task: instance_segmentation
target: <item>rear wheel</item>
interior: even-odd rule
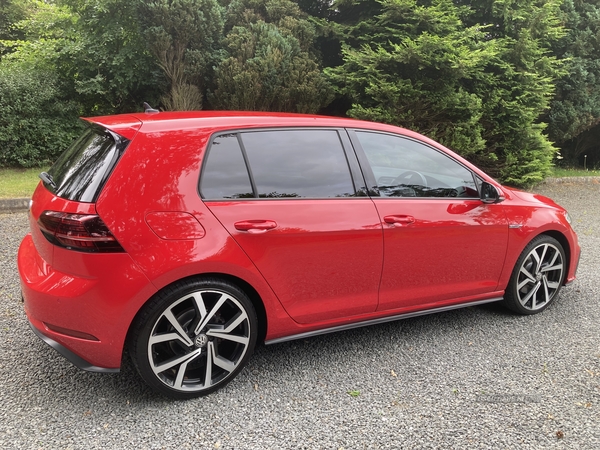
[[[168,396],[179,399],[187,399],[209,394],[225,385],[239,373],[252,353],[256,342],[258,323],[254,307],[246,294],[233,284],[217,279],[199,279],[178,283],[160,292],[143,310],[134,323],[129,344],[132,360],[140,375],[150,386]]]
[[[562,285],[566,271],[565,263],[566,259],[563,247],[556,239],[546,235],[542,235],[535,238],[524,250],[518,260],[513,272],[504,299],[505,305],[515,312],[522,314],[533,314],[543,311],[557,296]]]

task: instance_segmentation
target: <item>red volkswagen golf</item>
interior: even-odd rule
[[[543,311],[557,296],[561,286],[573,281],[581,252],[567,212],[548,198],[506,188],[451,151],[417,133],[387,125],[344,119],[302,115],[229,112],[148,113],[88,118],[86,131],[55,163],[34,192],[29,212],[31,232],[23,239],[18,256],[25,311],[35,333],[81,369],[100,372],[118,372],[126,347],[141,377],[156,390],[175,398],[191,398],[209,393],[225,385],[243,368],[258,341],[273,343],[499,300],[520,315]]]

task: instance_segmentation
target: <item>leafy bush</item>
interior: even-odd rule
[[[20,66],[3,61],[0,65],[0,149],[0,167],[32,167],[49,164],[71,143],[80,131],[77,118],[77,107],[73,102],[61,100],[56,77],[53,73]]]
[[[347,0],[339,3],[339,21],[336,31],[341,37],[343,64],[325,70],[338,94],[350,99],[352,105],[347,114],[353,117],[390,123],[418,131],[450,147],[505,183],[524,186],[540,181],[549,173],[556,150],[548,139],[540,119],[548,107],[554,91],[554,81],[561,72],[560,63],[550,52],[551,45],[564,35],[558,16],[560,2],[556,0],[474,2],[467,0]],[[361,20],[343,20],[345,9],[370,11]]]

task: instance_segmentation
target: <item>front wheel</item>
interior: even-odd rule
[[[546,235],[541,235],[532,240],[521,254],[513,271],[504,299],[505,306],[520,314],[534,314],[543,311],[556,298],[563,283],[565,272],[565,253],[561,244],[555,239]]]
[[[256,342],[258,323],[254,307],[246,294],[233,284],[217,279],[198,279],[177,283],[160,292],[141,312],[134,323],[129,342],[129,349],[133,363],[144,381],[157,391],[176,399],[187,399],[206,395],[224,386],[239,373],[252,353]]]

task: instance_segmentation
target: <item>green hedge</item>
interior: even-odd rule
[[[0,167],[32,167],[50,164],[65,150],[81,131],[77,118],[78,110],[76,103],[66,100],[61,100],[58,82],[54,74],[31,68],[27,69],[16,65],[4,65],[0,63]]]

